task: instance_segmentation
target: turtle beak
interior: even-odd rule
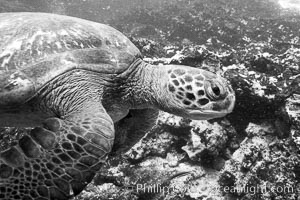
[[[236,100],[234,93],[230,95],[229,95],[221,102],[214,102],[214,103],[210,105],[205,109],[192,110],[188,111],[188,116],[190,119],[197,120],[207,120],[215,118],[220,118],[225,116],[233,111],[235,103],[235,98]]]
[[[193,110],[195,111],[190,111],[189,113],[189,117],[194,120],[207,120],[215,118],[219,118],[224,117],[224,116],[229,113],[226,113],[213,111],[209,111],[205,112],[198,110]]]

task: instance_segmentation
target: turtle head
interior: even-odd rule
[[[235,95],[233,90],[227,80],[218,75],[207,71],[186,66],[176,65],[168,65],[164,67],[167,73],[163,73],[168,77],[164,79],[168,81],[163,83],[164,90],[168,97],[165,103],[168,105],[165,111],[184,117],[196,120],[204,120],[221,117],[233,111],[235,100]]]

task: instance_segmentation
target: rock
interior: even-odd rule
[[[191,124],[192,128],[190,132],[190,139],[186,145],[181,148],[188,154],[189,158],[195,161],[201,161],[201,158],[209,156],[213,157],[217,157],[223,149],[225,149],[229,137],[227,137],[236,133],[228,133],[228,129],[227,131],[226,128],[215,122],[211,124],[207,121],[193,121]]]
[[[190,122],[193,120],[183,118],[178,116],[173,115],[168,113],[162,112],[160,112],[158,120],[158,124],[163,126],[167,126],[175,128],[190,128]]]
[[[288,98],[287,101],[285,108],[290,120],[292,126],[291,127],[291,133],[293,140],[298,147],[299,149],[300,147],[300,95],[296,94],[295,94]]]
[[[224,165],[225,165],[225,161],[227,161],[223,158],[221,157],[217,157],[213,160],[213,164],[212,168],[218,171],[221,171],[219,170],[223,169]]]
[[[233,141],[236,136],[235,130],[225,118],[219,122],[196,121],[188,120],[165,113],[160,113],[156,126],[138,143],[129,151],[125,155],[115,156],[109,159],[108,164],[101,169],[94,181],[94,185],[90,186],[92,191],[101,191],[101,198],[109,197],[110,192],[114,191],[115,199],[120,198],[124,191],[127,199],[139,197],[149,199],[159,199],[163,198],[170,199],[176,199],[176,197],[183,197],[195,199],[202,198],[221,199],[221,193],[217,190],[211,193],[212,187],[217,187],[218,181],[218,170],[222,169],[225,163],[224,153],[221,151],[225,148],[231,149],[232,144],[229,139]],[[160,184],[169,189],[167,193],[156,192],[156,193],[133,190],[143,184],[151,186],[149,190],[157,184]],[[212,168],[207,170],[200,165],[192,162],[203,163]],[[89,192],[81,194],[86,198],[91,196]],[[188,172],[187,175],[177,177],[176,174],[184,173]],[[205,164],[209,158],[210,162]]]
[[[295,146],[290,138],[282,141],[278,140],[274,134],[276,130],[265,124],[259,125],[250,124],[247,129],[250,138],[246,138],[240,145],[240,148],[234,152],[231,159],[227,161],[223,170],[222,170],[219,182],[222,187],[232,188],[233,190],[229,192],[232,195],[242,197],[242,199],[253,199],[255,194],[264,199],[278,198],[279,195],[281,199],[295,199],[295,177],[292,169],[296,167],[299,160]],[[283,193],[278,190],[284,187],[294,191],[289,193]],[[252,134],[255,132],[260,134]]]
[[[189,3],[179,0],[176,4],[136,10],[123,15],[109,23],[127,34],[144,55],[144,61],[155,64],[182,64],[204,69],[223,75],[230,81],[236,94],[236,105],[234,111],[224,118],[206,121],[192,121],[161,112],[157,125],[138,143],[124,155],[109,158],[107,165],[100,170],[97,177],[77,199],[158,199],[162,200],[193,199],[219,200],[255,199],[268,200],[273,199],[292,200],[299,199],[300,163],[299,149],[300,145],[300,70],[299,11],[281,10],[275,1],[250,1],[246,0],[234,1],[189,1]],[[15,142],[19,134],[23,134],[27,130],[10,128],[1,130],[0,137],[0,149]],[[151,185],[163,182],[165,187],[171,188],[168,193],[135,192],[138,183]],[[294,190],[287,192],[277,191],[281,186]],[[175,176],[186,171],[190,172],[184,176]]]
[[[270,135],[275,133],[275,130],[273,126],[271,125],[273,124],[265,123],[258,125],[253,123],[249,123],[249,124],[245,131],[246,131],[248,137],[260,136],[267,135],[265,134]]]

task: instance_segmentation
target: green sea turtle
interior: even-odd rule
[[[226,80],[210,72],[186,66],[173,65],[155,66],[143,62],[139,50],[122,34],[110,26],[72,17],[41,13],[0,13],[0,127],[36,127],[27,134],[23,135],[18,141],[1,150],[0,155],[0,199],[35,199],[39,200],[52,199],[67,199],[81,192],[85,186],[89,183],[104,162],[114,143],[121,136],[122,130],[115,132],[115,125],[131,111],[131,119],[138,120],[131,124],[129,137],[136,141],[131,135],[137,132],[144,132],[154,120],[158,109],[177,115],[194,119],[210,119],[224,116],[232,111],[235,100],[234,92]]]

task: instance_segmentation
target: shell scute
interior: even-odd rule
[[[77,18],[52,14],[40,13],[0,13],[0,105],[6,105],[7,102],[16,103],[22,103],[31,97],[47,82],[61,74],[72,69],[79,68],[107,73],[121,73],[126,70],[131,63],[140,56],[139,50],[132,44],[128,38],[118,31],[113,28],[106,25]],[[10,78],[12,74],[18,74],[20,77]],[[15,94],[22,91],[19,96]]]

